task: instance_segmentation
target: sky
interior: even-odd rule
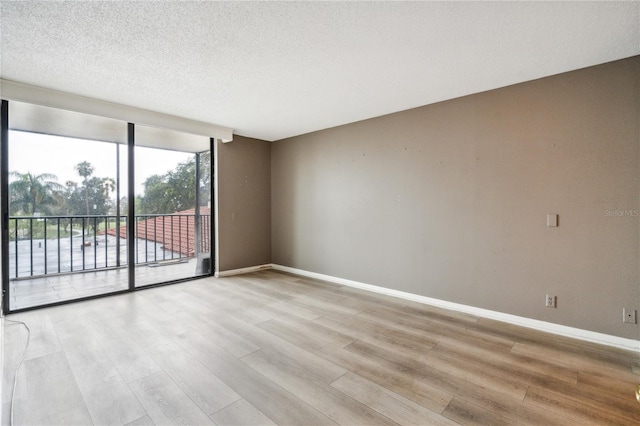
[[[75,165],[83,161],[89,162],[95,168],[93,176],[98,177],[110,177],[115,179],[116,173],[116,143],[102,142],[15,131],[11,131],[9,135],[9,171],[13,172],[38,174],[49,173],[56,175],[59,183],[63,185],[68,181],[82,182],[82,178],[76,172]],[[143,183],[147,177],[156,174],[163,174],[172,169],[178,164],[192,158],[195,154],[141,147],[136,147],[135,155],[136,159],[136,180],[135,191],[136,195],[143,195]],[[126,195],[127,157],[127,145],[120,145],[121,196]]]

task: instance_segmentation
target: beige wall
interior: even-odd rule
[[[218,142],[216,146],[216,155],[218,178],[217,192],[218,202],[218,253],[219,259],[218,272],[271,263],[271,232],[270,205],[271,201],[270,166],[270,143],[235,135],[233,142],[225,144]]]
[[[276,142],[271,146],[272,258],[274,263],[473,306],[639,340],[640,326],[622,323],[622,307],[640,309],[640,218],[634,215],[640,207],[640,57],[619,61]],[[559,228],[545,227],[547,213],[559,213]],[[544,308],[545,293],[557,295],[557,309]],[[631,211],[632,215],[610,216],[607,211]]]

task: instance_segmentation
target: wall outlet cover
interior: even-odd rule
[[[636,324],[637,319],[636,316],[636,310],[634,309],[629,309],[623,308],[623,322],[625,323]]]
[[[550,295],[547,294],[545,298],[545,306],[555,308],[556,306],[556,296]]]

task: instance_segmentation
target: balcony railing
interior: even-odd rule
[[[29,278],[54,274],[60,274],[123,267],[127,265],[127,227],[125,218],[112,215],[85,215],[83,216],[56,216],[36,217],[14,216],[9,218],[9,274],[11,279]],[[187,260],[200,254],[209,252],[210,218],[208,211],[202,215],[189,214],[139,215],[135,216],[135,265]]]

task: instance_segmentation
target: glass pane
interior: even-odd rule
[[[135,192],[136,196],[135,231],[136,235],[135,246],[136,259],[135,280],[136,287],[210,274],[209,245],[210,220],[209,197],[202,197],[209,180],[210,166],[204,163],[210,157],[208,152],[200,154],[178,150],[186,140],[195,141],[194,147],[208,146],[208,138],[168,131],[136,126],[135,171]],[[158,148],[154,148],[150,135],[156,138]],[[144,142],[145,146],[138,146],[138,135]],[[166,147],[176,147],[172,151]],[[197,183],[197,173],[200,177]]]
[[[117,143],[126,135],[126,123],[11,101],[10,106],[9,159],[9,245],[10,309],[13,310],[113,292],[127,289],[126,250],[121,250],[123,240],[117,232],[108,233],[109,229],[117,229],[117,210],[121,200],[122,189],[126,189],[126,172],[126,147]],[[95,138],[86,139],[91,133],[91,125],[96,126]]]

